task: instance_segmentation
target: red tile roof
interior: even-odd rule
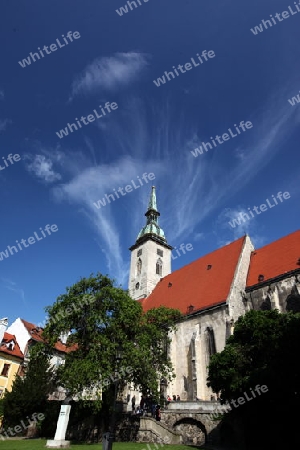
[[[0,352],[1,352],[23,359],[24,357],[23,353],[22,353],[14,335],[5,332],[4,335],[2,342],[0,346]],[[7,344],[11,342],[12,340],[14,344],[14,346],[12,350],[11,351],[7,345]]]
[[[264,279],[260,281],[265,281],[300,268],[300,229],[255,251],[251,253],[250,267],[247,278],[247,287],[255,285],[259,283],[259,275],[263,275]]]
[[[42,336],[43,332],[44,329],[24,320],[25,319],[21,319],[25,327],[30,335],[32,339],[38,342],[45,342],[45,340]],[[74,350],[75,348],[74,346],[70,347],[66,346],[66,345],[59,341],[57,341],[54,346],[56,350],[60,351],[61,352],[67,353]]]
[[[188,306],[193,305],[193,311],[205,309],[226,302],[234,276],[236,268],[245,240],[245,236],[202,257],[165,277],[160,281],[149,296],[141,301],[144,311],[163,305],[167,307],[178,309],[184,314],[187,314]]]

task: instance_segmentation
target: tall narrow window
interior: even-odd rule
[[[9,367],[10,369],[10,364],[4,364],[1,374],[1,376],[6,377],[8,377]]]
[[[196,341],[195,343],[196,337],[196,333],[193,333],[190,343],[189,349],[187,357],[188,359],[188,367],[187,390],[187,396],[189,401],[194,401],[197,396],[197,377],[196,354]]]
[[[138,277],[141,273],[142,267],[142,262],[140,258],[139,257],[137,264],[137,275]]]
[[[160,275],[161,277],[162,275],[162,262],[160,258],[157,260],[156,267],[156,274]]]
[[[214,354],[216,353],[216,348],[215,341],[214,332],[212,327],[207,327],[206,332],[206,340],[207,350],[209,358]]]

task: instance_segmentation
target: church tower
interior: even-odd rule
[[[171,273],[171,252],[173,247],[168,244],[163,231],[158,224],[158,218],[160,214],[157,209],[155,188],[153,185],[147,211],[145,214],[146,218],[146,224],[142,229],[138,235],[135,244],[130,247],[131,255],[131,259],[129,279],[129,295],[136,300],[143,298],[148,297],[161,278]]]

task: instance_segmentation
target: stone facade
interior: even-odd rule
[[[199,402],[195,403],[183,402],[178,402],[173,409],[166,409],[161,411],[161,422],[157,422],[151,418],[140,418],[139,430],[136,439],[139,442],[147,442],[166,443],[175,445],[181,444],[201,446],[210,442],[219,443],[219,431],[221,420],[220,416],[224,411],[225,407],[216,402]]]
[[[259,286],[254,286],[245,290],[243,298],[247,310],[254,309],[256,310],[277,309],[281,312],[284,313],[290,310],[296,312],[300,312],[300,269],[291,274],[285,274],[274,280],[270,280],[265,283],[260,283]]]
[[[210,442],[218,443],[220,438],[219,431],[221,420],[221,415],[226,411],[226,406],[222,406],[217,402],[175,402],[161,411],[161,421],[159,422],[149,416],[138,417],[129,413],[123,414],[118,418],[116,437],[116,441],[133,441],[138,442],[176,445],[181,444],[201,446]]]
[[[176,377],[172,383],[167,388],[167,394],[172,395],[179,395],[182,401],[195,401],[196,397],[202,400],[211,400],[212,391],[206,386],[207,372],[207,368],[211,354],[221,351],[224,347],[229,331],[229,325],[230,319],[227,306],[224,302],[224,305],[193,315],[187,316],[184,320],[177,324],[177,330],[171,333],[170,337],[171,339],[169,354],[175,370]]]
[[[258,310],[277,309],[283,313],[289,311],[300,312],[300,260],[298,231],[286,237],[283,246],[277,242],[271,244],[273,249],[270,253],[267,247],[256,251],[249,236],[245,236],[237,251],[232,252],[221,251],[219,260],[215,259],[213,266],[208,259],[207,270],[212,270],[209,274],[214,274],[213,283],[205,284],[204,266],[198,265],[199,271],[192,272],[193,278],[188,279],[181,277],[177,284],[176,275],[170,280],[171,276],[159,283],[162,278],[171,273],[171,247],[160,240],[158,229],[157,240],[154,235],[145,234],[142,241],[138,240],[132,248],[129,287],[130,296],[135,299],[144,299],[143,308],[149,299],[148,308],[161,303],[173,307],[175,296],[177,301],[176,305],[185,315],[177,324],[175,331],[170,332],[169,358],[171,359],[176,377],[169,385],[161,380],[161,392],[165,398],[179,395],[182,402],[192,402],[199,407],[198,400],[213,403],[217,396],[207,386],[208,366],[212,355],[223,350],[229,337],[233,332],[235,322],[248,311],[252,309]],[[193,445],[203,445],[208,435],[216,430],[217,426],[210,413],[191,412],[193,408],[190,403],[190,412],[173,411],[171,402],[168,410],[162,412],[162,420],[168,428],[184,436],[183,443]],[[160,277],[156,272],[159,250],[164,254],[159,258],[163,264]],[[153,429],[143,430],[145,437],[155,439]],[[173,286],[173,290],[177,288],[181,296],[176,296],[174,291],[164,289],[164,282],[168,283],[168,288]],[[208,296],[211,301],[204,301],[207,292],[220,292],[220,296]],[[222,275],[227,276],[227,290],[218,289],[221,277],[220,286],[224,286]],[[135,395],[139,400],[140,394],[129,389],[129,396]],[[158,215],[155,208],[151,206],[149,214]],[[260,251],[264,252],[258,263],[256,256]],[[279,264],[282,251],[285,255],[283,263]],[[260,270],[266,273],[266,282],[263,274],[259,275]],[[198,308],[193,307],[192,303],[197,304]],[[183,304],[182,297],[186,294]],[[225,266],[231,264],[230,269]],[[183,310],[184,305],[188,310]]]
[[[227,303],[229,308],[228,313],[231,319],[235,322],[239,317],[245,313],[246,309],[244,304],[242,300],[243,298],[243,293],[245,289],[249,267],[250,263],[251,253],[254,249],[254,247],[249,237],[250,236],[246,236],[242,251],[238,262],[231,287],[230,292],[227,299]]]
[[[162,277],[164,277],[171,273],[171,249],[159,242],[150,239],[131,249],[131,257],[129,283],[129,294],[133,299],[137,300],[148,296],[153,290]],[[158,263],[161,268],[160,271],[156,268]]]

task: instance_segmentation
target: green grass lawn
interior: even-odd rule
[[[25,440],[6,440],[4,441],[0,440],[0,450],[40,450],[45,449],[46,440],[38,439],[27,439]],[[149,443],[147,448],[147,443],[118,442],[113,443],[113,450],[152,450],[156,450],[154,444]],[[91,450],[102,449],[102,443],[100,442],[97,444],[74,444],[69,448],[76,450]],[[183,445],[165,445],[163,448],[166,450],[190,450],[196,447],[191,447]],[[158,445],[158,450],[162,448]]]

